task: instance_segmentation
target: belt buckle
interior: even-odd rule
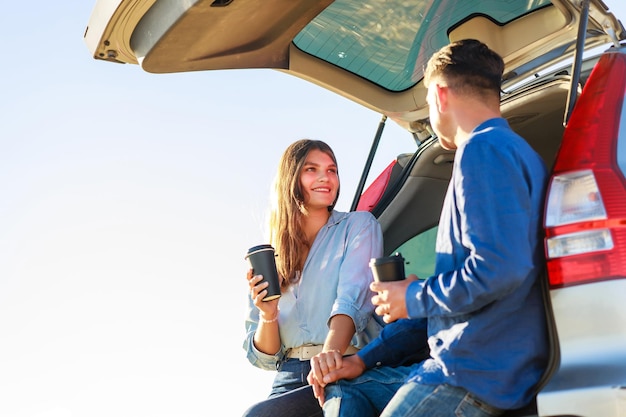
[[[317,345],[311,344],[305,344],[300,347],[300,351],[298,357],[301,361],[309,360],[313,355],[310,354],[310,349],[314,348]]]

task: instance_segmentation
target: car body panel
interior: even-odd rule
[[[626,388],[623,386],[605,386],[601,387],[581,388],[580,389],[549,393],[541,396],[541,402],[538,402],[538,416],[544,416],[587,417],[587,416],[616,417],[623,417],[626,413]]]
[[[620,279],[551,290],[552,308],[561,348],[561,367],[558,373],[552,377],[542,394],[565,390],[581,389],[585,387],[622,386],[626,387],[626,321],[626,305],[623,301],[626,294],[626,276]],[[589,300],[603,300],[601,305],[589,302]]]

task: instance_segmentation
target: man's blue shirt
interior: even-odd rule
[[[531,400],[537,383],[545,369],[548,355],[548,344],[541,290],[538,280],[544,268],[542,220],[547,170],[542,160],[525,141],[510,129],[505,119],[497,118],[484,122],[474,130],[471,137],[457,149],[452,176],[444,202],[438,230],[435,274],[423,280],[411,283],[406,293],[407,311],[411,319],[426,319],[430,358],[414,369],[408,380],[426,384],[447,384],[462,387],[493,406],[504,409],[522,407]],[[408,351],[421,348],[419,336],[408,338],[393,337],[387,325],[388,337],[394,340],[395,350]],[[376,359],[369,353],[385,351],[378,344],[358,353],[368,366],[374,366]],[[394,326],[397,332],[406,331],[407,323]],[[413,325],[418,329],[426,323],[419,320]],[[385,343],[379,338],[376,343]]]

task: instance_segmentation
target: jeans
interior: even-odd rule
[[[326,401],[323,408],[325,417],[487,417],[493,417],[501,415],[504,411],[484,403],[462,388],[445,385],[425,385],[412,382],[405,382],[412,367],[382,367],[368,370],[361,376],[351,380],[341,380],[326,387],[325,391]]]
[[[272,390],[268,399],[253,405],[242,415],[246,417],[323,417],[322,410],[316,398],[314,397],[312,387],[309,386],[306,378],[310,370],[310,362],[297,359],[287,359],[281,363],[273,383]]]

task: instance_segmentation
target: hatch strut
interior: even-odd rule
[[[571,115],[571,114],[576,103],[578,86],[580,79],[581,68],[586,36],[590,4],[590,0],[583,0],[581,3],[581,12],[574,59],[572,66],[572,72],[571,83],[568,94],[566,111],[563,124],[566,127]]]
[[[356,191],[350,211],[355,211],[357,207],[367,179],[370,169],[384,129],[387,118],[388,116],[384,115],[379,123],[377,131],[375,136],[363,171]]]

